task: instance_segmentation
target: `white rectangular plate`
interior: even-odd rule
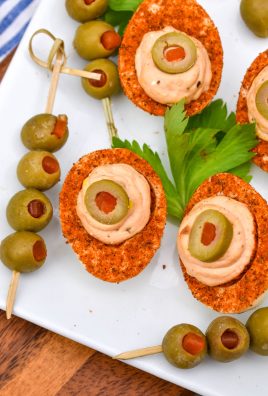
[[[126,350],[159,344],[166,331],[173,325],[183,322],[193,323],[205,331],[209,323],[217,314],[204,306],[193,298],[184,281],[179,267],[175,243],[178,225],[168,222],[161,247],[148,267],[137,277],[118,285],[102,282],[86,272],[71,249],[62,239],[58,215],[58,194],[66,174],[73,163],[82,155],[97,149],[109,147],[109,140],[104,119],[101,103],[88,97],[82,90],[79,78],[62,75],[57,93],[54,114],[65,113],[69,116],[70,137],[66,145],[56,154],[62,166],[62,182],[47,193],[54,205],[54,219],[42,233],[47,243],[49,256],[43,268],[35,273],[21,276],[14,313],[21,317],[112,356]],[[1,168],[0,172],[1,222],[0,239],[12,232],[6,221],[5,210],[8,201],[14,193],[22,189],[16,178],[16,165],[26,150],[20,140],[20,129],[28,118],[44,111],[51,73],[33,63],[29,56],[27,47],[30,36],[39,28],[46,28],[65,41],[68,66],[82,68],[86,63],[77,56],[72,46],[72,41],[77,24],[66,15],[63,1],[43,0],[29,27],[1,86],[0,107],[1,140],[0,149]],[[133,360],[129,363],[143,370],[207,396],[267,395],[267,359],[250,353],[239,360],[225,365],[207,358],[204,363],[192,370],[184,371],[170,366],[161,354],[154,356]],[[239,0],[200,0],[219,28],[224,50],[224,71],[221,86],[217,96],[227,101],[230,110],[235,110],[236,103],[241,81],[248,67],[258,53],[266,49],[268,40],[255,38],[242,23],[239,13]],[[113,110],[120,137],[149,143],[153,149],[158,151],[166,164],[163,119],[151,116],[138,109],[122,94],[113,100]],[[268,199],[267,174],[254,167],[252,183],[264,197]],[[0,264],[0,307],[4,308],[11,272]],[[36,39],[38,56],[45,58],[47,45],[43,40]],[[237,315],[244,322],[250,314]]]

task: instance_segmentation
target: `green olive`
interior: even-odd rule
[[[265,81],[259,88],[257,92],[255,102],[256,102],[256,106],[259,112],[264,118],[268,120],[268,81]]]
[[[33,189],[27,189],[17,193],[13,196],[9,202],[6,210],[7,220],[11,227],[17,231],[32,231],[36,232],[41,230],[48,224],[52,217],[53,213],[53,209],[50,200],[41,192],[37,190]]]
[[[46,150],[52,152],[59,150],[63,146],[67,140],[69,134],[67,124],[67,115],[60,115],[57,117],[51,114],[44,114],[39,114],[33,117],[26,122],[23,127],[21,133],[21,138],[23,143],[28,149],[33,150]]]
[[[246,326],[250,336],[250,348],[256,353],[262,355],[268,356],[268,307],[258,308],[254,313],[252,313],[247,322]]]
[[[66,0],[65,3],[66,9],[70,17],[80,22],[86,22],[97,18],[104,14],[108,6],[108,0]]]
[[[196,327],[192,325],[188,324],[180,324],[171,328],[166,334],[163,339],[162,343],[162,347],[164,355],[169,362],[173,365],[180,368],[185,369],[191,368],[199,364],[205,357],[207,352],[207,348],[206,339],[203,333]]]
[[[206,334],[208,345],[208,351],[211,357],[219,361],[223,362],[227,362],[235,360],[242,356],[248,350],[250,341],[248,332],[245,326],[238,320],[234,318],[226,316],[222,316],[213,320],[210,324],[207,330]]]
[[[182,73],[187,71],[195,64],[197,57],[197,52],[195,43],[186,35],[182,33],[176,32],[171,32],[163,35],[157,39],[152,49],[152,57],[155,64],[161,71],[172,74]]]
[[[83,58],[87,60],[93,60],[99,58],[104,58],[108,57],[114,53],[121,43],[121,39],[119,34],[114,30],[113,26],[103,21],[97,20],[99,21],[91,21],[79,26],[76,31],[73,44],[78,54]]]
[[[86,192],[85,197],[85,204],[91,216],[96,220],[101,223],[106,224],[115,224],[119,222],[127,215],[129,207],[129,199],[125,191],[121,185],[110,180],[102,180],[94,183],[89,186]]]
[[[260,37],[268,37],[268,4],[267,0],[242,0],[240,4],[240,10],[242,18],[250,30],[256,35]]]
[[[189,250],[192,256],[204,262],[211,262],[216,260],[223,256],[229,247],[233,237],[233,226],[225,216],[218,211],[209,209],[198,215],[191,230],[189,238]]]
[[[34,233],[26,231],[19,231],[21,232],[16,232],[8,236],[1,242],[0,253],[0,258],[4,265],[13,271],[24,272],[26,273],[34,271],[40,268],[44,264],[47,254],[46,246],[44,240],[38,235]]]
[[[84,78],[82,78],[82,85],[85,91],[91,96],[97,99],[102,99],[114,95],[118,93],[120,89],[120,84],[118,72],[117,67],[111,60],[105,59],[99,59],[93,61],[84,68],[84,70],[97,73],[101,76],[100,80],[96,80]]]
[[[45,151],[31,151],[23,156],[18,165],[17,170],[17,176],[20,182],[24,187],[29,188],[35,188],[41,190],[46,190],[50,188],[56,184],[59,180],[60,176],[60,167],[58,162],[55,156],[49,152]]]

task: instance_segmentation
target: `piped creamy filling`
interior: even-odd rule
[[[136,52],[135,60],[135,64],[138,81],[148,96],[157,102],[163,104],[171,105],[185,98],[186,103],[199,98],[201,94],[209,89],[212,76],[210,59],[206,50],[202,43],[194,37],[190,37],[195,44],[197,49],[197,59],[195,63],[190,69],[183,73],[173,74],[165,73],[156,67],[151,54],[152,48],[156,40],[164,34],[170,32],[180,32],[172,27],[166,27],[162,30],[158,31],[152,31],[145,34]]]
[[[177,241],[177,246],[180,258],[185,266],[186,271],[189,275],[194,277],[202,283],[209,286],[215,286],[223,284],[232,280],[242,273],[250,262],[255,246],[255,228],[253,216],[245,204],[228,197],[222,196],[215,196],[201,201],[185,216],[180,226]],[[229,247],[223,256],[214,262],[203,262],[192,256],[189,250],[189,236],[194,223],[198,215],[208,209],[213,209],[219,211],[229,220],[233,227],[233,237]]]
[[[268,66],[266,66],[255,78],[248,92],[247,97],[248,117],[250,122],[256,122],[256,132],[259,137],[263,140],[268,141],[268,120],[260,114],[257,108],[256,103],[256,95],[261,85],[266,81],[268,81]]]
[[[94,169],[84,181],[82,188],[78,195],[76,210],[83,226],[89,234],[102,242],[106,244],[119,244],[130,238],[139,232],[145,227],[149,220],[151,212],[151,197],[150,186],[145,177],[128,164],[112,164],[100,166]],[[102,224],[93,218],[88,211],[85,204],[85,195],[89,186],[95,182],[106,179],[111,180],[121,185],[128,195],[130,203],[130,207],[127,214],[119,223],[113,224]]]

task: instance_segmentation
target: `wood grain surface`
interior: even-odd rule
[[[76,395],[83,396],[160,396],[192,396],[193,393],[182,388],[110,358],[89,348],[46,330],[40,327],[13,316],[11,320],[7,321],[4,312],[0,310],[0,396],[72,396]],[[0,82],[13,56],[13,52],[0,65]]]

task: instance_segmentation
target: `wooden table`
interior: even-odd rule
[[[141,395],[150,396],[191,396],[193,393],[120,362],[112,359],[98,352],[14,316],[7,322],[4,312],[0,310],[0,396],[59,396],[78,395],[93,396],[97,395],[108,396],[137,396]],[[0,65],[0,80],[1,80],[12,57],[12,53]]]

